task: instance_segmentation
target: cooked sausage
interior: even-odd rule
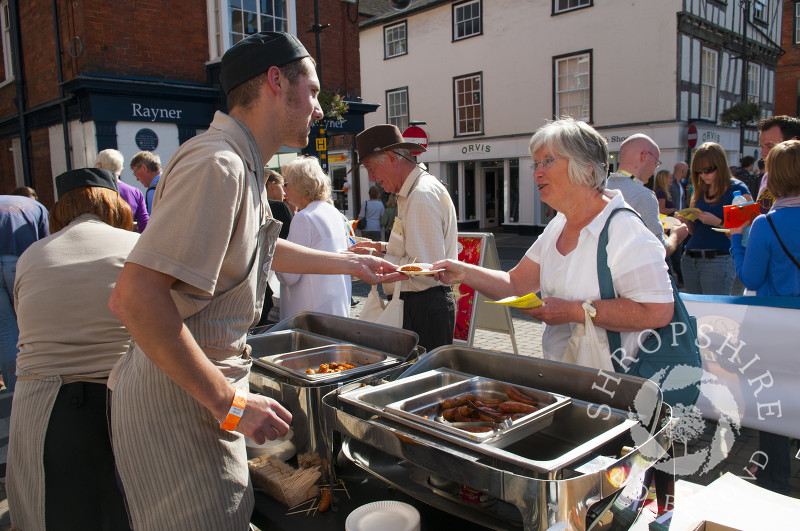
[[[537,405],[536,400],[528,396],[512,386],[507,386],[506,393],[512,401],[519,402],[533,406]]]
[[[538,409],[535,406],[519,402],[513,401],[508,401],[499,405],[498,409],[502,412],[507,413],[518,413],[529,414],[534,412]]]
[[[444,409],[442,412],[442,417],[446,420],[450,422],[454,421],[456,412],[456,408],[450,408],[448,409]]]
[[[465,394],[459,395],[448,399],[442,400],[441,405],[444,409],[448,409],[462,406],[466,405],[467,401],[476,399],[475,395],[467,393]]]
[[[467,405],[476,413],[480,420],[499,423],[503,420],[499,415],[491,411],[478,408],[472,401],[468,401]]]

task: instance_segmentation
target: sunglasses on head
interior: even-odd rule
[[[717,169],[717,167],[715,166],[708,166],[700,171],[699,173],[707,175],[708,174],[715,172]]]

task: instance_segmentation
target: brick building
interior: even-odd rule
[[[3,58],[0,62],[0,194],[22,185],[34,186],[46,207],[55,204],[53,177],[70,168],[92,166],[97,152],[108,147],[121,150],[127,163],[140,148],[159,153],[164,166],[180,144],[206,128],[217,109],[225,109],[225,100],[218,83],[220,59],[226,49],[250,32],[276,29],[297,35],[320,65],[323,90],[333,90],[351,102],[346,122],[329,124],[329,150],[342,149],[345,162],[351,160],[352,134],[363,129],[363,114],[378,107],[360,102],[360,85],[357,7],[342,0],[267,0],[249,3],[238,0],[173,0],[169,2],[145,0],[115,2],[51,0],[0,0]],[[120,177],[130,184],[139,185],[127,168]]]
[[[775,115],[785,115],[796,116],[800,115],[800,2],[787,0],[783,4],[782,28],[781,37],[781,47],[785,52],[778,62],[776,81]]]

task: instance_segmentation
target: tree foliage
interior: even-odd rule
[[[760,104],[751,102],[740,102],[728,108],[720,113],[720,122],[725,125],[745,125],[757,122],[761,116],[762,109]]]

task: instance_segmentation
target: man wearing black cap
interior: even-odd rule
[[[436,178],[427,172],[412,159],[411,151],[422,152],[426,149],[418,144],[405,142],[397,126],[385,124],[371,127],[357,135],[356,140],[360,162],[368,172],[370,181],[378,181],[386,192],[397,194],[398,211],[388,242],[362,242],[350,249],[359,253],[378,253],[399,266],[413,262],[430,263],[447,258],[457,260],[457,220],[454,205],[444,185]],[[429,351],[436,347],[452,343],[455,323],[455,303],[452,289],[427,276],[414,276],[396,286],[401,286],[400,297],[404,300],[403,327],[419,334],[419,344]],[[391,295],[392,287],[386,284],[385,288]]]
[[[264,164],[283,145],[300,148],[307,145],[311,124],[323,116],[317,98],[320,87],[310,55],[296,38],[284,33],[265,32],[249,36],[230,48],[222,58],[220,82],[228,97],[229,114],[217,112],[208,131],[182,144],[165,168],[155,194],[153,214],[148,227],[127,260],[109,304],[136,342],[119,367],[112,405],[114,449],[135,530],[184,529],[218,531],[247,529],[254,503],[245,456],[244,434],[259,443],[286,434],[292,415],[272,399],[248,393],[250,360],[246,342],[247,330],[258,322],[269,268],[292,273],[350,274],[374,284],[397,267],[378,258],[319,252],[278,239],[280,224],[272,218],[266,195]]]

